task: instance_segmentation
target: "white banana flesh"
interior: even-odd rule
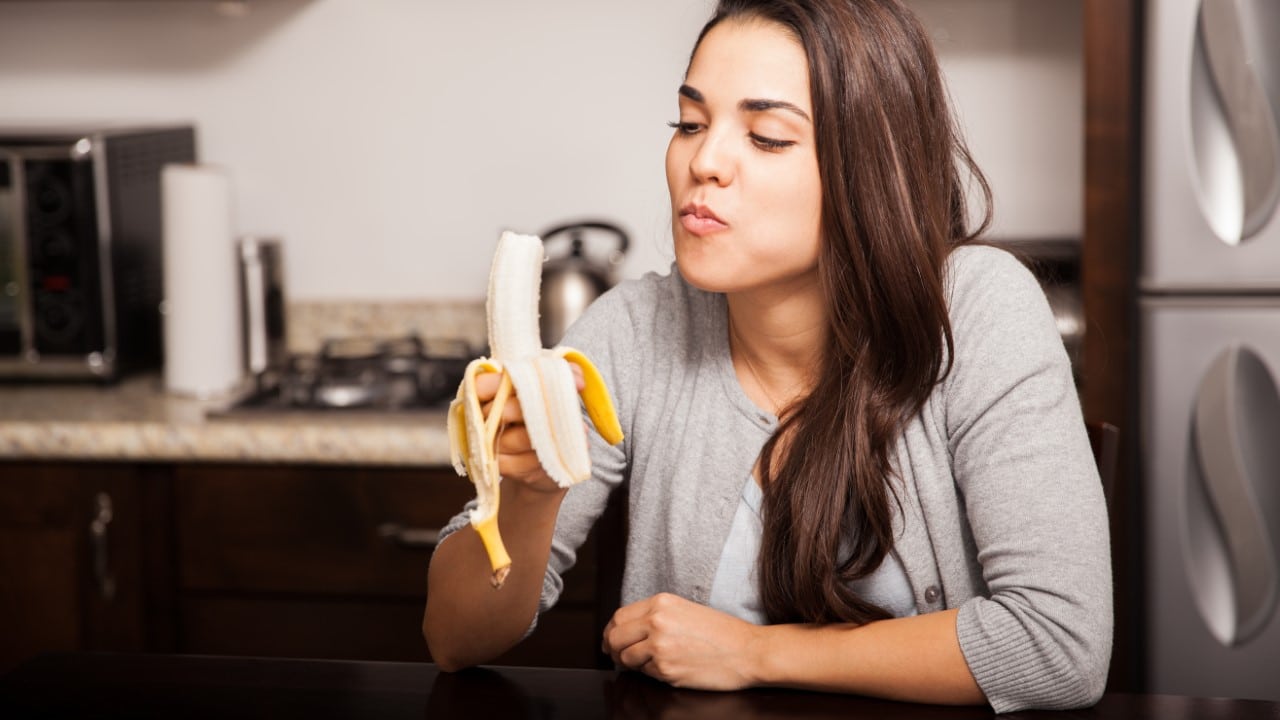
[[[568,487],[590,477],[591,465],[575,380],[569,362],[581,367],[585,382],[581,396],[594,427],[609,444],[621,442],[623,436],[610,395],[599,372],[581,352],[568,348],[542,349],[537,315],[543,254],[542,242],[537,236],[503,232],[491,266],[487,303],[489,343],[492,357],[476,359],[470,363],[449,412],[448,423],[452,461],[457,472],[470,478],[477,488],[477,505],[471,512],[470,521],[483,542],[490,561],[493,587],[502,587],[512,565],[497,526],[500,478],[496,443],[502,428],[502,411],[513,392],[519,397],[525,425],[542,468],[560,487]],[[475,377],[485,372],[501,373],[499,390],[486,415],[476,394]]]

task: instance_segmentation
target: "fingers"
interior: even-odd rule
[[[504,431],[504,438],[509,442],[505,445],[500,444],[498,450],[508,452],[523,452],[528,450],[530,446],[527,432],[523,427],[524,418],[521,403],[513,390],[503,406],[501,414],[501,423],[508,429]],[[487,419],[501,380],[501,373],[483,373],[476,376],[476,392],[483,414]],[[578,366],[570,364],[580,392],[584,386],[582,371]],[[520,434],[507,437],[507,434],[519,426]],[[583,427],[586,433],[588,428],[584,420]]]
[[[651,653],[646,655],[644,651],[635,650],[628,652],[630,648],[649,639],[652,626],[650,621],[656,600],[665,596],[661,594],[620,607],[614,614],[604,630],[602,640],[602,651],[610,655],[615,662],[637,670],[651,658]]]
[[[533,483],[545,479],[548,487],[559,488],[547,476],[538,460],[528,431],[525,425],[522,406],[513,388],[501,408],[496,447],[499,463],[499,472],[504,477],[520,478]],[[493,408],[493,402],[503,381],[503,373],[493,372],[476,373],[474,381],[476,397],[480,403],[482,415],[488,420]],[[581,367],[567,362],[573,374],[579,392],[586,385]],[[583,432],[588,434],[588,425],[583,421]]]
[[[501,381],[501,373],[491,372],[480,372],[475,375],[475,380],[476,394],[477,398],[482,404],[491,402],[495,396]]]
[[[554,492],[563,490],[545,471],[530,441],[526,427],[522,424],[503,425],[498,435],[497,442],[497,452],[499,467],[499,474],[504,478],[516,480],[531,488],[543,491]]]
[[[647,640],[643,640],[627,647],[618,654],[614,661],[629,669],[644,671],[648,674],[654,674],[644,667],[654,659],[654,652],[652,648],[652,643]]]
[[[500,453],[498,458],[500,475],[505,478],[533,478],[546,476],[536,455],[536,452],[531,449],[525,452],[515,453]]]
[[[496,448],[499,464],[499,472],[503,477],[527,479],[534,481],[545,476],[524,423],[522,408],[516,395],[510,395],[501,409],[499,429],[496,440]],[[487,419],[492,410],[493,402],[502,379],[501,373],[483,373],[476,376],[476,395],[482,401],[481,408],[482,413]]]
[[[617,663],[632,669],[638,669],[652,658],[652,654],[648,649],[648,629],[643,623],[633,622],[621,625],[611,621],[604,631],[601,649]]]
[[[501,380],[501,375],[496,373],[485,373],[476,377],[477,398],[480,402],[483,415],[488,417]],[[505,424],[522,423],[524,419],[521,405],[513,390],[502,407],[501,422]]]
[[[475,382],[477,398],[482,404],[491,402],[495,396],[501,381],[501,373],[491,372],[483,372],[475,375]],[[585,387],[585,377],[581,367],[573,363],[568,363],[574,378],[576,390],[581,393]]]
[[[526,426],[522,423],[505,425],[498,437],[497,450],[500,455],[518,455],[532,451],[532,442]]]

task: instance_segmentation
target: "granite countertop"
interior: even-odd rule
[[[182,461],[346,464],[351,465],[449,466],[449,449],[444,410],[353,416],[345,413],[305,412],[246,418],[208,418],[206,412],[226,405],[226,401],[201,401],[167,395],[157,374],[131,377],[113,386],[20,384],[0,385],[0,460],[37,460]]]

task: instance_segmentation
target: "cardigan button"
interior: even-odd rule
[[[925,589],[924,597],[926,602],[930,604],[936,603],[939,599],[941,594],[939,589],[936,585],[932,585]]]

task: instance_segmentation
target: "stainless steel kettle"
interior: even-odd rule
[[[547,258],[542,272],[541,295],[539,306],[541,335],[544,347],[554,347],[560,342],[569,326],[580,316],[587,306],[616,282],[615,273],[629,247],[629,238],[621,228],[609,222],[593,220],[561,225],[541,233]]]

